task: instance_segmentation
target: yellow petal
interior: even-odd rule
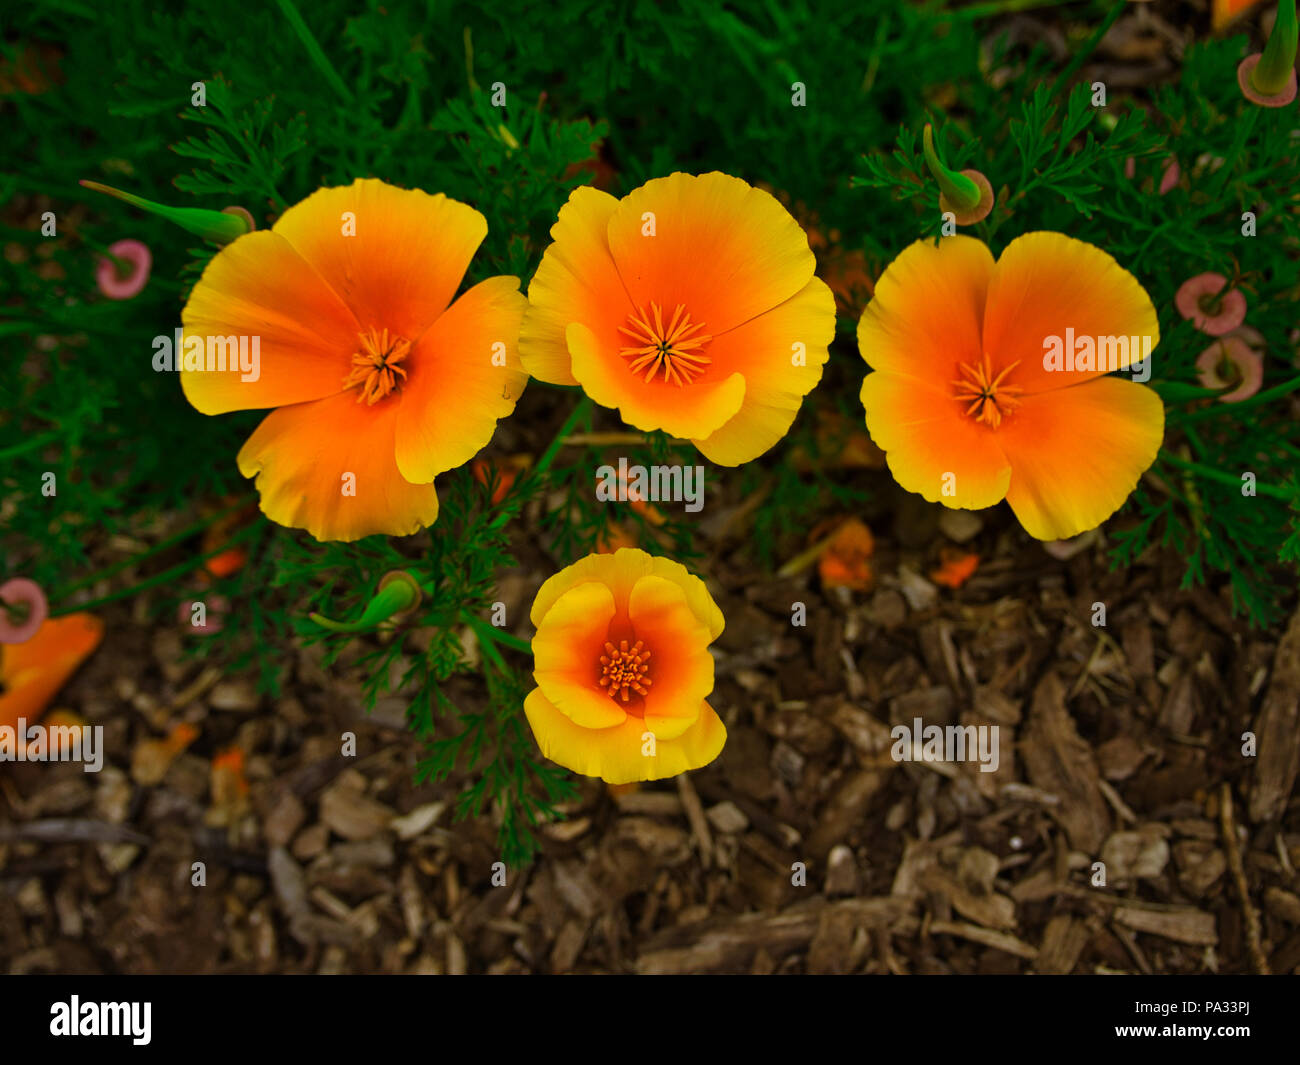
[[[570,588],[554,602],[532,641],[535,664],[534,678],[553,706],[582,728],[601,729],[621,724],[628,714],[598,686],[600,658],[615,611],[614,596],[604,583],[590,581]]]
[[[1122,505],[1155,458],[1164,435],[1164,405],[1152,389],[1117,377],[1102,377],[1068,388],[1027,396],[1012,417],[1003,422],[999,437],[1013,469],[1006,499],[1029,535],[1044,541],[1069,538],[1098,526]]]
[[[395,441],[397,465],[406,479],[414,483],[427,483],[439,474],[468,462],[492,439],[498,420],[511,414],[527,380],[518,358],[517,337],[526,302],[514,277],[501,276],[487,279],[464,293],[426,332],[410,356],[408,374],[400,389]]]
[[[394,457],[397,405],[390,398],[372,406],[357,402],[355,389],[325,399],[279,408],[266,417],[238,453],[238,465],[244,477],[255,477],[262,511],[272,520],[286,526],[305,529],[319,540],[351,541],[373,534],[407,536],[436,521],[439,504],[433,484],[411,484],[401,476]]]
[[[990,281],[982,341],[994,373],[1018,361],[1010,381],[1031,394],[1075,385],[1128,365],[1142,354],[1143,337],[1153,349],[1160,339],[1155,307],[1140,283],[1109,254],[1092,245],[1056,232],[1033,232],[1011,241],[999,259]],[[1125,338],[1123,349],[1115,344],[1116,362],[1098,370],[1066,371],[1044,368],[1047,338],[1057,338],[1064,348],[1070,329],[1076,341],[1087,336],[1096,350],[1100,338]]]
[[[651,180],[621,200],[608,223],[609,247],[633,304],[644,309],[653,301],[667,309],[683,303],[693,321],[703,323],[705,332],[715,336],[783,303],[801,290],[813,276],[816,262],[803,229],[773,196],[735,177],[716,172],[696,176],[680,173]]]
[[[743,403],[737,414],[706,438],[692,440],[707,458],[721,465],[736,466],[760,456],[782,439],[792,424],[804,398],[819,382],[835,330],[835,303],[830,289],[820,280],[814,277],[799,293],[777,307],[714,339],[707,352],[720,373],[732,369],[744,375],[746,388]]]
[[[519,352],[524,369],[534,377],[553,384],[573,386],[578,383],[572,374],[565,332],[570,322],[579,322],[600,333],[623,323],[632,308],[607,245],[606,227],[618,201],[608,194],[586,186],[574,189],[551,230],[552,244],[548,247],[528,290],[528,309],[520,329]]]
[[[745,394],[745,378],[738,372],[707,384],[701,381],[680,388],[658,379],[646,385],[630,371],[627,361],[619,355],[617,343],[608,338],[603,345],[590,329],[579,323],[571,323],[566,332],[574,375],[588,396],[603,406],[619,409],[624,421],[645,431],[663,430],[671,435],[684,438],[706,437],[726,423],[740,410]]]
[[[926,500],[959,509],[977,509],[992,506],[1005,497],[1011,478],[1011,467],[1003,453],[998,432],[966,415],[959,400],[924,381],[890,372],[869,372],[862,385],[861,398],[866,414],[866,425],[874,442],[886,453],[886,461],[897,483],[905,489],[922,495]]]
[[[651,652],[649,675],[652,681],[645,701],[644,722],[659,740],[678,738],[695,723],[703,699],[712,691],[714,682],[714,661],[707,648],[711,638],[707,628],[693,613],[681,585],[663,577],[648,575],[637,580],[630,595],[628,613],[634,634]],[[561,605],[562,598],[548,616],[548,620]]]
[[[874,295],[859,322],[858,339],[861,356],[873,369],[919,379],[932,387],[945,386],[961,377],[959,365],[980,358],[986,293],[994,267],[992,255],[982,242],[962,235],[941,238],[937,247],[930,241],[915,241],[889,265],[876,284]]]
[[[375,179],[359,179],[349,186],[321,189],[286,211],[275,224],[272,231],[287,240],[355,314],[362,327],[384,328],[414,343],[450,304],[487,229],[486,219],[475,209],[441,194],[431,195],[417,189],[405,190]]]
[[[709,704],[703,703],[694,725],[675,739],[661,739],[651,736],[643,721],[631,716],[621,725],[606,729],[584,729],[551,705],[539,688],[526,697],[524,709],[543,756],[577,773],[598,778],[614,785],[668,778],[708,764],[716,758],[725,744],[727,730]],[[642,753],[653,748],[652,756]]]
[[[644,576],[654,575],[672,581],[681,587],[695,617],[701,621],[709,632],[710,640],[716,639],[724,629],[724,618],[701,579],[691,574],[677,561],[660,556],[652,556],[638,548],[621,548],[611,554],[591,554],[555,574],[543,583],[534,600],[530,615],[533,626],[539,629],[553,605],[568,589],[587,581],[598,581],[610,587],[616,605],[626,609],[633,587]]]
[[[205,369],[180,373],[181,386],[192,406],[206,414],[280,406],[322,398],[340,392],[351,369],[351,354],[356,348],[359,325],[350,310],[285,240],[274,232],[251,232],[218,252],[205,268],[182,312],[184,335],[181,352],[175,353],[183,366],[186,346],[202,345]],[[247,375],[241,369],[207,370],[206,355],[210,337],[215,367],[223,354],[228,368],[232,365],[230,339],[237,349],[240,337],[245,337],[251,370]],[[257,337],[257,359],[252,361],[252,337]]]

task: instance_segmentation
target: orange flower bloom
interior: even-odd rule
[[[543,755],[573,771],[615,784],[666,778],[708,764],[720,753],[726,739],[725,727],[705,699],[714,686],[714,663],[707,646],[723,631],[724,620],[702,581],[676,562],[627,547],[612,554],[592,554],[549,578],[538,591],[531,613],[537,687],[525,700],[525,711]]]
[[[21,644],[0,645],[0,726],[16,727],[19,717],[29,725],[36,723],[54,697],[80,665],[100,643],[103,630],[102,621],[84,612],[45,620],[35,635]]]
[[[1164,411],[1157,393],[1132,381],[1106,375],[1102,339],[1126,338],[1124,349],[1110,349],[1120,369],[1140,359],[1147,338],[1154,349],[1159,337],[1155,308],[1137,280],[1100,249],[1058,233],[1038,232],[1013,240],[996,263],[984,243],[961,235],[911,245],[886,270],[858,327],[859,350],[871,368],[860,391],[868,428],[899,485],[929,500],[962,510],[988,507],[1005,498],[1030,536],[1043,540],[1065,539],[1098,525],[1120,507],[1155,457],[1163,437]],[[1092,339],[1101,369],[1074,366],[1081,339]],[[1048,366],[1049,346],[1069,344],[1075,343],[1063,370]]]
[[[471,259],[487,230],[481,213],[454,200],[363,178],[346,187],[321,189],[284,213],[271,230],[247,233],[222,249],[206,268],[183,311],[185,364],[181,379],[186,396],[203,414],[276,407],[242,447],[237,460],[244,476],[255,477],[264,513],[279,524],[305,529],[319,540],[354,540],[371,534],[408,535],[434,522],[439,511],[433,478],[470,460],[492,437],[497,420],[511,413],[526,381],[515,348],[525,302],[513,277],[490,277],[452,301]],[[204,344],[207,362],[219,366],[213,347],[240,336],[259,339],[260,363],[256,373],[191,367],[201,358],[189,353],[193,340]]]
[[[771,448],[787,432],[804,398],[820,378],[834,332],[834,299],[826,285],[814,277],[815,261],[804,232],[774,197],[738,179],[717,172],[696,176],[678,173],[648,182],[621,200],[587,186],[574,190],[551,232],[553,239],[532,282],[520,337],[520,354],[524,369],[544,382],[581,387],[597,404],[619,409],[625,421],[645,431],[660,430],[691,440],[710,460],[729,467],[751,460]]]

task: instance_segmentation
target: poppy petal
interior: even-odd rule
[[[680,173],[651,180],[619,201],[608,225],[609,247],[631,300],[641,310],[653,302],[668,309],[683,304],[693,321],[702,324],[706,333],[714,337],[780,305],[804,288],[815,272],[815,261],[804,230],[774,196],[735,177],[716,172],[697,176]]]
[[[987,288],[994,269],[993,257],[984,243],[964,235],[943,237],[937,246],[928,241],[915,241],[889,265],[876,284],[875,294],[859,322],[858,339],[861,356],[873,369],[945,386],[961,378],[960,365],[980,358]]]
[[[582,728],[558,710],[538,687],[525,698],[524,710],[543,756],[577,773],[599,778],[613,785],[668,778],[708,764],[716,758],[725,744],[726,730],[716,713],[707,702],[701,704],[699,716],[691,726],[675,739],[662,739],[653,735],[643,720],[629,715],[621,725],[606,729],[594,730]],[[641,753],[652,739],[654,744],[652,756]]]
[[[577,725],[585,729],[604,729],[620,725],[628,714],[597,685],[600,658],[615,611],[614,597],[607,585],[596,581],[590,581],[568,589],[554,604],[532,642],[535,664],[534,678],[552,705]]]
[[[395,436],[397,465],[404,478],[414,483],[428,483],[437,475],[468,462],[492,439],[498,420],[511,414],[528,378],[518,360],[517,337],[526,302],[515,277],[499,276],[483,281],[463,294],[424,334],[409,361],[410,368],[400,393]]]
[[[280,525],[305,529],[318,540],[352,541],[372,534],[409,535],[437,520],[438,502],[433,484],[411,484],[401,476],[394,458],[398,404],[390,401],[371,406],[357,402],[357,391],[350,390],[318,401],[279,408],[266,417],[240,450],[237,461],[244,477],[255,477],[262,511]]]
[[[922,495],[926,500],[961,509],[979,509],[992,506],[1004,498],[1011,478],[1011,467],[1000,446],[997,434],[964,413],[959,402],[948,394],[918,380],[890,372],[868,373],[861,390],[861,399],[866,412],[866,424],[874,443],[886,453],[886,461],[897,483],[906,490]]]
[[[821,378],[835,330],[835,297],[822,281],[814,277],[798,294],[777,307],[714,339],[707,352],[720,372],[734,370],[744,375],[746,387],[744,401],[738,413],[706,438],[692,440],[706,457],[720,465],[733,466],[747,462],[768,451],[788,432],[805,397]],[[802,365],[795,365],[796,355],[801,356]]]
[[[1099,525],[1122,505],[1144,472],[1153,463],[1163,438],[1164,407],[1156,391],[1117,377],[1102,377],[1074,387],[1028,396],[1014,414],[1003,423],[998,436],[1011,463],[1012,473],[1006,499],[1029,535],[1044,541],[1067,539]]]
[[[30,724],[35,723],[78,667],[101,642],[104,624],[94,615],[80,612],[45,620],[32,638],[21,644],[0,645],[0,726],[16,727],[20,717]]]
[[[989,288],[982,343],[995,375],[1018,361],[1010,381],[1028,393],[1046,392],[1090,380],[1141,359],[1143,338],[1149,337],[1151,349],[1160,341],[1156,310],[1141,284],[1111,256],[1095,246],[1056,232],[1031,232],[1012,241],[999,258]],[[1070,328],[1076,341],[1088,337],[1096,350],[1102,338],[1124,339],[1114,350],[1113,363],[1102,353],[1100,369],[1083,370],[1046,369],[1044,363],[1048,338],[1057,338],[1064,348]],[[1138,338],[1138,350],[1133,352],[1132,338]]]
[[[644,431],[663,430],[673,436],[687,438],[710,435],[738,413],[744,400],[746,386],[743,374],[735,373],[712,383],[697,382],[680,388],[660,379],[647,384],[634,375],[626,361],[607,345],[602,345],[590,328],[575,322],[567,326],[566,339],[572,358],[572,373],[587,394],[599,405],[619,409],[624,421]]]
[[[642,577],[653,575],[672,581],[681,587],[693,613],[707,628],[710,640],[716,639],[724,629],[724,618],[701,579],[687,571],[680,562],[661,556],[653,556],[638,548],[620,548],[612,554],[595,554],[584,557],[547,579],[537,593],[531,609],[530,620],[538,630],[557,600],[569,589],[587,581],[598,581],[608,585],[612,592],[616,604],[622,604],[624,614],[633,588]]]
[[[574,189],[551,230],[552,240],[528,289],[528,308],[520,330],[519,351],[524,370],[540,380],[559,385],[576,386],[564,330],[570,322],[582,322],[601,335],[613,335],[633,309],[609,250],[605,228],[619,201],[607,193],[586,186]]]
[[[384,328],[414,343],[450,304],[487,229],[486,218],[474,208],[439,194],[433,196],[418,189],[401,189],[376,179],[358,179],[350,186],[321,189],[286,211],[276,223],[272,231],[287,240],[351,309],[364,328]]]
[[[695,722],[699,706],[714,686],[714,660],[708,650],[709,631],[693,613],[680,586],[667,578],[650,575],[637,580],[629,599],[628,614],[636,639],[644,641],[651,654],[649,673],[652,683],[645,699],[644,723],[660,739],[676,739]]]
[[[351,311],[286,241],[273,231],[251,232],[222,249],[207,265],[182,312],[184,338],[176,359],[183,365],[185,351],[194,337],[203,344],[204,358],[211,338],[214,357],[225,357],[227,369],[182,370],[181,386],[189,402],[204,415],[280,406],[323,398],[341,391],[349,373],[359,327]],[[229,339],[248,338],[258,337],[257,379],[245,381]]]

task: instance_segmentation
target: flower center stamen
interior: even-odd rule
[[[662,368],[665,380],[681,387],[700,375],[711,362],[700,350],[713,338],[709,335],[696,335],[703,327],[703,323],[692,323],[684,305],[677,305],[670,321],[665,325],[662,309],[657,303],[650,303],[650,313],[639,311],[629,316],[628,325],[618,327],[620,331],[637,343],[620,349],[620,356],[632,360],[628,367],[635,375],[645,371],[644,381],[649,383]]]
[[[620,699],[625,703],[629,701],[631,691],[640,696],[646,696],[652,681],[647,675],[651,653],[643,648],[643,641],[638,640],[630,648],[627,640],[621,640],[618,649],[608,640],[604,645],[605,653],[600,658],[602,672],[598,682],[611,699]]]
[[[390,334],[386,328],[381,330],[371,328],[359,335],[361,350],[352,355],[352,370],[344,382],[345,389],[360,385],[357,401],[373,405],[397,389],[401,379],[405,379],[406,371],[398,365],[409,355],[411,343],[404,338]]]
[[[1010,364],[994,377],[987,354],[976,364],[963,363],[960,368],[964,378],[953,382],[956,399],[967,404],[966,414],[993,428],[999,427],[1004,417],[1018,408],[1023,389],[1003,383],[1007,375],[1019,364],[1019,360]]]

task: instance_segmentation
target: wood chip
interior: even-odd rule
[[[1122,925],[1135,931],[1148,933],[1186,944],[1205,946],[1215,946],[1219,940],[1214,916],[1209,913],[1189,908],[1158,910],[1130,907],[1121,907],[1114,911],[1114,919]]]
[[[1254,727],[1257,743],[1257,763],[1254,786],[1249,799],[1250,820],[1256,823],[1267,822],[1280,815],[1294,787],[1300,768],[1300,743],[1295,742],[1300,730],[1300,611],[1296,612],[1278,646],[1274,660],[1271,680]]]
[[[1035,968],[1038,973],[1064,975],[1073,972],[1080,956],[1090,937],[1090,930],[1085,922],[1069,915],[1059,914],[1050,918],[1045,929]]]
[[[1065,706],[1063,688],[1054,673],[1048,672],[1036,688],[1022,746],[1025,768],[1032,784],[1061,798],[1060,804],[1050,808],[1053,816],[1061,823],[1072,846],[1086,853],[1094,853],[1109,832],[1111,823],[1107,805],[1098,786],[1099,776],[1090,747],[1080,738],[1076,727]]]
[[[952,935],[989,946],[1028,960],[1037,959],[1038,952],[1035,948],[1011,935],[962,922],[940,921],[932,921],[929,926],[929,932],[933,935],[943,934]]]

